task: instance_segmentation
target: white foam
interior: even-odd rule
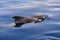
[[[54,17],[56,15],[49,13],[36,13],[36,15],[44,15],[50,17]]]
[[[10,24],[0,24],[0,27],[8,27],[16,25],[13,23],[8,23]]]

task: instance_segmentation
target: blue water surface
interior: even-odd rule
[[[60,40],[60,0],[0,0],[0,40]],[[48,16],[45,21],[44,21],[40,23],[32,23],[34,22],[22,25],[22,27],[17,27],[19,28],[14,27],[15,24],[13,23],[14,21],[15,20],[11,17],[16,16],[25,16],[23,17],[30,16],[35,16],[36,15],[47,15]]]

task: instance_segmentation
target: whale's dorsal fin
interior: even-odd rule
[[[13,27],[20,27],[25,23],[19,23],[19,21],[23,21],[21,20],[25,18],[21,16],[13,16],[15,17],[11,17],[15,19],[15,26]]]
[[[18,20],[24,19],[24,17],[20,16],[13,16],[15,17],[11,17],[15,19],[15,21]]]

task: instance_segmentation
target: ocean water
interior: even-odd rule
[[[0,40],[60,40],[60,0],[0,0]],[[33,23],[28,23],[21,26],[23,27],[14,27],[15,24],[13,23],[14,21],[15,20],[11,17],[16,16],[35,16],[36,15],[46,15],[49,17],[45,18],[47,19],[42,22],[36,23],[31,22]]]

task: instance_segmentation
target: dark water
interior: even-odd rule
[[[0,0],[0,40],[60,40],[60,0]],[[22,25],[22,27],[17,28],[12,26],[16,25],[12,22],[15,20],[11,17],[18,15],[16,16],[28,16],[41,15],[39,14],[48,15],[47,19],[44,21],[40,23],[36,23],[36,24],[32,22],[33,23],[30,23]]]

